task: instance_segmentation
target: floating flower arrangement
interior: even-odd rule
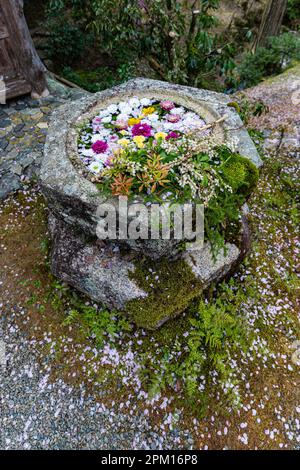
[[[110,104],[81,129],[78,141],[78,151],[80,159],[85,166],[90,178],[103,193],[114,196],[124,195],[131,197],[140,195],[149,200],[181,202],[196,200],[208,208],[215,207],[214,213],[223,209],[223,213],[216,221],[217,226],[227,215],[224,210],[224,201],[230,201],[230,207],[239,207],[258,179],[258,170],[250,161],[236,153],[234,146],[216,144],[212,129],[217,122],[225,121],[225,116],[214,123],[208,124],[197,113],[170,101],[134,97],[115,104]]]

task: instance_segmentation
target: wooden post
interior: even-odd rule
[[[265,8],[260,27],[257,38],[255,42],[254,49],[256,51],[257,47],[266,46],[268,38],[272,36],[276,36],[279,34],[283,19],[287,6],[287,0],[268,0],[267,4]]]
[[[16,76],[21,78],[27,82],[31,89],[32,96],[36,98],[42,96],[47,96],[48,93],[45,76],[46,69],[39,57],[34,46],[24,15],[23,6],[23,0],[0,0],[0,7],[1,21],[5,26],[7,33],[4,46],[7,57],[9,57]]]

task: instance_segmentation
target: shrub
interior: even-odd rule
[[[48,57],[56,62],[64,65],[68,65],[82,56],[87,40],[80,28],[70,23],[66,18],[57,22],[53,20],[49,22],[49,29],[52,31],[47,43],[46,50]]]
[[[235,50],[228,39],[212,32],[212,27],[218,23],[212,13],[219,8],[219,0],[207,0],[203,2],[183,2],[176,0],[158,0],[147,2],[136,0],[121,0],[117,2],[113,0],[51,0],[49,4],[52,14],[66,11],[79,24],[83,31],[90,31],[96,39],[94,44],[98,44],[99,51],[104,52],[119,63],[126,57],[128,61],[134,57],[142,57],[146,59],[158,75],[165,79],[198,86],[217,87],[216,76],[220,74],[224,74],[233,69],[235,65],[232,59]]]
[[[124,63],[119,66],[116,71],[106,66],[100,67],[93,70],[74,70],[68,66],[64,67],[62,71],[62,75],[69,80],[81,87],[91,92],[96,92],[112,87],[132,78],[134,73],[134,64],[130,63]]]
[[[292,33],[285,33],[277,37],[270,38],[269,43],[269,47],[259,47],[254,54],[250,53],[246,54],[237,69],[239,80],[243,87],[253,86],[260,82],[265,76],[272,75],[279,73],[285,69],[291,64],[292,60],[300,60],[300,38],[296,35]]]
[[[288,0],[287,8],[284,20],[284,24],[288,24],[288,25],[292,26],[298,23],[299,26],[299,21],[300,21],[299,17],[300,5],[300,0]]]

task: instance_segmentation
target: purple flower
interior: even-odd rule
[[[149,124],[144,124],[138,123],[140,124],[135,124],[132,128],[132,135],[135,136],[139,136],[150,137],[151,135],[151,130],[152,132],[151,126],[147,125]]]
[[[165,110],[165,111],[169,111],[175,107],[175,104],[173,102],[169,101],[164,101],[160,102],[160,104],[161,108]]]
[[[178,139],[180,136],[180,134],[174,131],[170,131],[168,135],[166,136],[166,140],[174,139]]]
[[[105,166],[109,167],[113,166],[114,162],[113,164],[114,156],[112,155],[110,156],[109,156],[107,160],[106,160],[104,164],[105,164]]]
[[[105,153],[108,148],[108,144],[104,141],[97,140],[92,146],[92,150],[97,154]]]
[[[101,123],[101,118],[97,116],[97,117],[94,118],[92,122],[93,124],[97,124]]]

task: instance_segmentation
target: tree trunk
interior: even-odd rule
[[[272,36],[276,36],[279,34],[283,19],[286,10],[287,4],[287,0],[268,0],[267,4],[265,8],[257,38],[254,47],[256,51],[257,47],[266,46],[268,38]]]
[[[8,40],[11,47],[12,45],[13,59],[19,71],[24,77],[26,81],[30,86],[33,95],[39,96],[43,96],[47,94],[47,89],[45,77],[45,73],[46,69],[39,57],[34,46],[23,12],[23,0],[0,0],[0,13],[7,30],[9,36]]]

